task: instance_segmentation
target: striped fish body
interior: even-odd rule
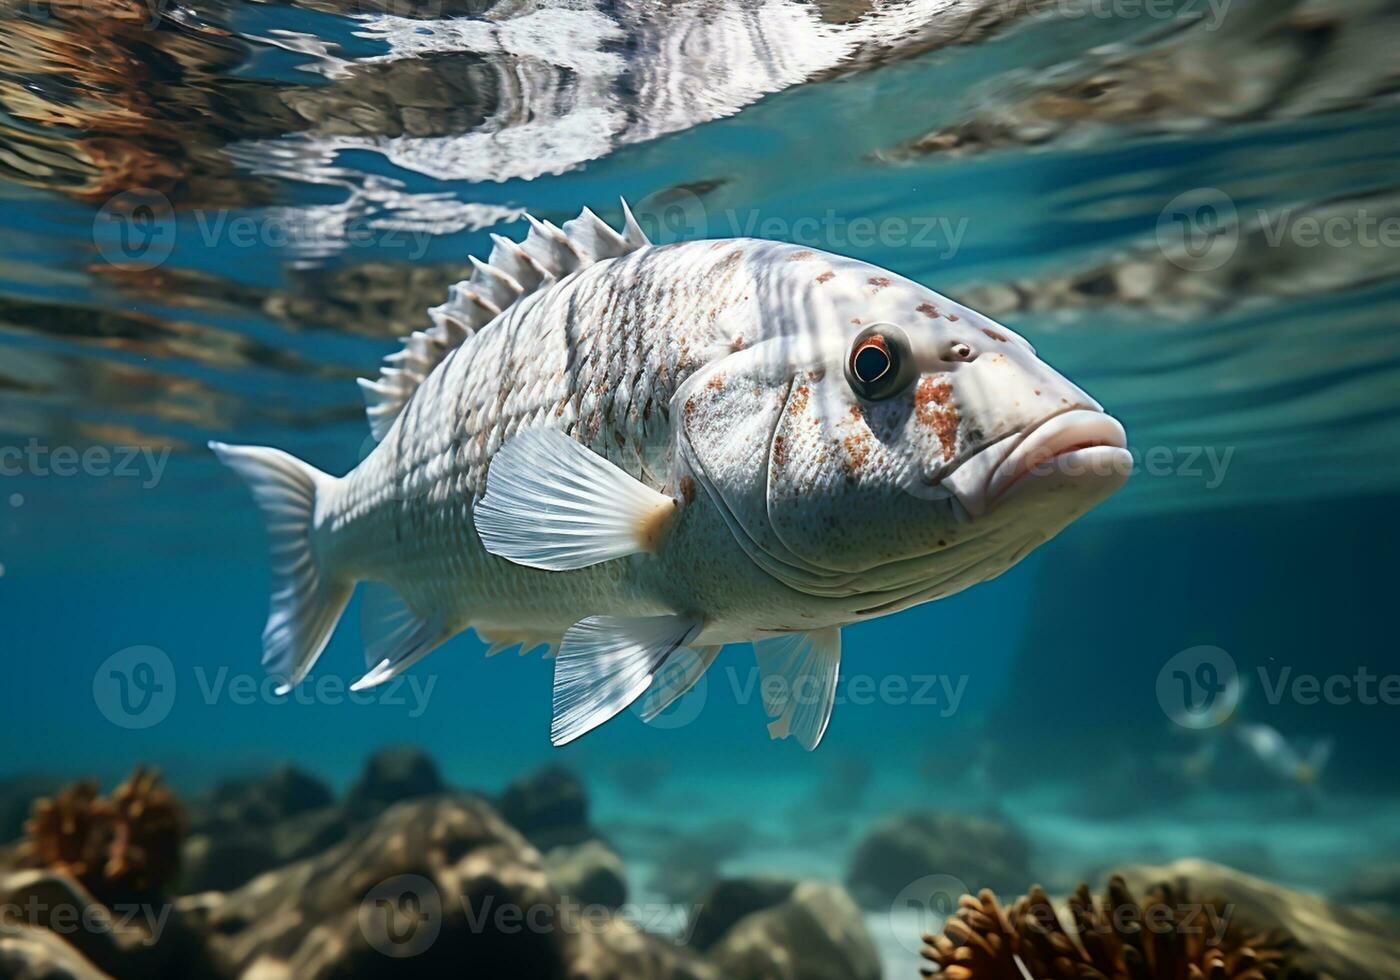
[[[643,617],[719,600],[726,606],[709,610],[714,621],[732,626],[760,578],[744,574],[742,551],[726,542],[717,514],[699,515],[693,484],[675,472],[672,402],[677,390],[699,367],[733,352],[743,338],[722,335],[715,312],[741,304],[753,287],[737,257],[749,242],[698,242],[649,247],[590,266],[551,288],[523,298],[485,329],[471,336],[426,378],[379,444],[328,496],[318,521],[321,552],[348,577],[388,582],[420,615],[439,615],[453,632],[472,626],[488,638],[554,644],[583,613]],[[653,561],[616,561],[560,573],[527,567],[487,553],[472,521],[475,504],[485,492],[490,460],[514,435],[538,427],[565,433],[660,493],[690,496],[667,535],[670,546]],[[750,578],[748,591],[732,589],[736,579]],[[715,552],[729,552],[727,564]]]

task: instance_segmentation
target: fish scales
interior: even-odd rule
[[[454,625],[511,623],[523,612],[561,615],[539,639],[555,640],[573,620],[566,615],[590,598],[618,615],[656,609],[656,602],[633,594],[620,566],[588,568],[561,591],[557,577],[488,555],[475,534],[470,505],[484,492],[490,458],[518,431],[541,426],[563,430],[647,485],[662,491],[669,476],[669,403],[677,387],[707,358],[728,351],[727,341],[714,335],[714,313],[743,297],[746,285],[726,255],[703,242],[654,247],[591,266],[563,283],[526,297],[466,342],[424,382],[390,432],[326,503],[330,557],[357,575],[398,582],[415,609],[439,611]]]

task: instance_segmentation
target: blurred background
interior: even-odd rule
[[[937,930],[960,892],[987,887],[1011,900],[1038,882],[1056,896],[1119,869],[1145,889],[1161,864],[1240,900],[1317,957],[1292,968],[1339,976],[1400,976],[1393,915],[1400,903],[1400,667],[1391,630],[1400,482],[1400,61],[1400,4],[1378,0],[325,0],[179,3],[174,0],[3,0],[0,28],[0,607],[5,613],[0,833],[14,868],[67,869],[107,907],[160,894],[184,932],[154,960],[125,939],[44,945],[31,921],[0,923],[0,975],[39,976],[31,946],[112,975],[417,976],[477,963],[480,976],[915,976],[923,931]],[[370,448],[357,386],[490,247],[489,233],[523,237],[525,211],[561,224],[586,205],[619,226],[624,196],[655,241],[757,235],[852,255],[918,280],[1009,324],[1126,424],[1138,468],[1125,490],[1001,578],[944,601],[847,630],[839,703],[819,751],[768,740],[750,650],[727,649],[704,682],[650,727],[629,713],[562,751],[548,744],[552,663],[458,637],[395,685],[350,696],[361,660],[354,628],[340,631],[304,689],[279,698],[257,666],[268,584],[262,524],[244,488],[202,448],[209,438],[278,446],[338,474]],[[365,860],[362,875],[311,893],[318,872],[375,851],[375,838],[414,816],[441,830],[468,815],[525,879],[550,861],[545,889],[615,909],[633,932],[533,950],[481,928],[453,931],[451,848],[431,868]],[[102,800],[70,789],[81,778],[109,793],[140,764],[160,769],[123,787],[170,817],[167,835],[134,850],[146,884],[103,894],[114,832],[96,858],[77,845]],[[354,912],[372,888],[404,874],[430,884],[443,936],[420,948],[390,943]],[[303,933],[336,910],[342,930],[330,953]],[[258,871],[270,872],[282,905],[239,888]],[[778,968],[775,950],[820,948],[828,952]],[[457,815],[439,813],[446,790],[474,792]]]

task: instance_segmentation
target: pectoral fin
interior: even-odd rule
[[[553,571],[573,570],[631,554],[655,550],[677,501],[651,488],[560,431],[537,428],[517,435],[497,452],[488,469],[486,494],[475,508],[474,521],[486,551],[522,565]]]
[[[579,621],[566,631],[555,662],[551,741],[555,746],[570,742],[623,711],[649,687],[655,674],[673,653],[700,632],[703,624],[696,618],[678,615],[634,618],[598,616]]]
[[[754,642],[755,656],[762,676],[761,687],[765,708],[770,718],[769,733],[773,739],[782,739],[794,735],[807,751],[814,749],[820,741],[827,727],[834,702],[840,657],[840,631],[836,627],[815,632],[788,634]]]

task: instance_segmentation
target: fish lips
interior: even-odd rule
[[[938,486],[951,496],[954,512],[963,522],[979,519],[1037,487],[1062,489],[1069,486],[1081,490],[1085,496],[1102,499],[1121,487],[1131,473],[1132,463],[1122,425],[1110,415],[1095,409],[1076,408],[1059,413],[1018,434],[1014,434],[982,449],[942,479]]]

